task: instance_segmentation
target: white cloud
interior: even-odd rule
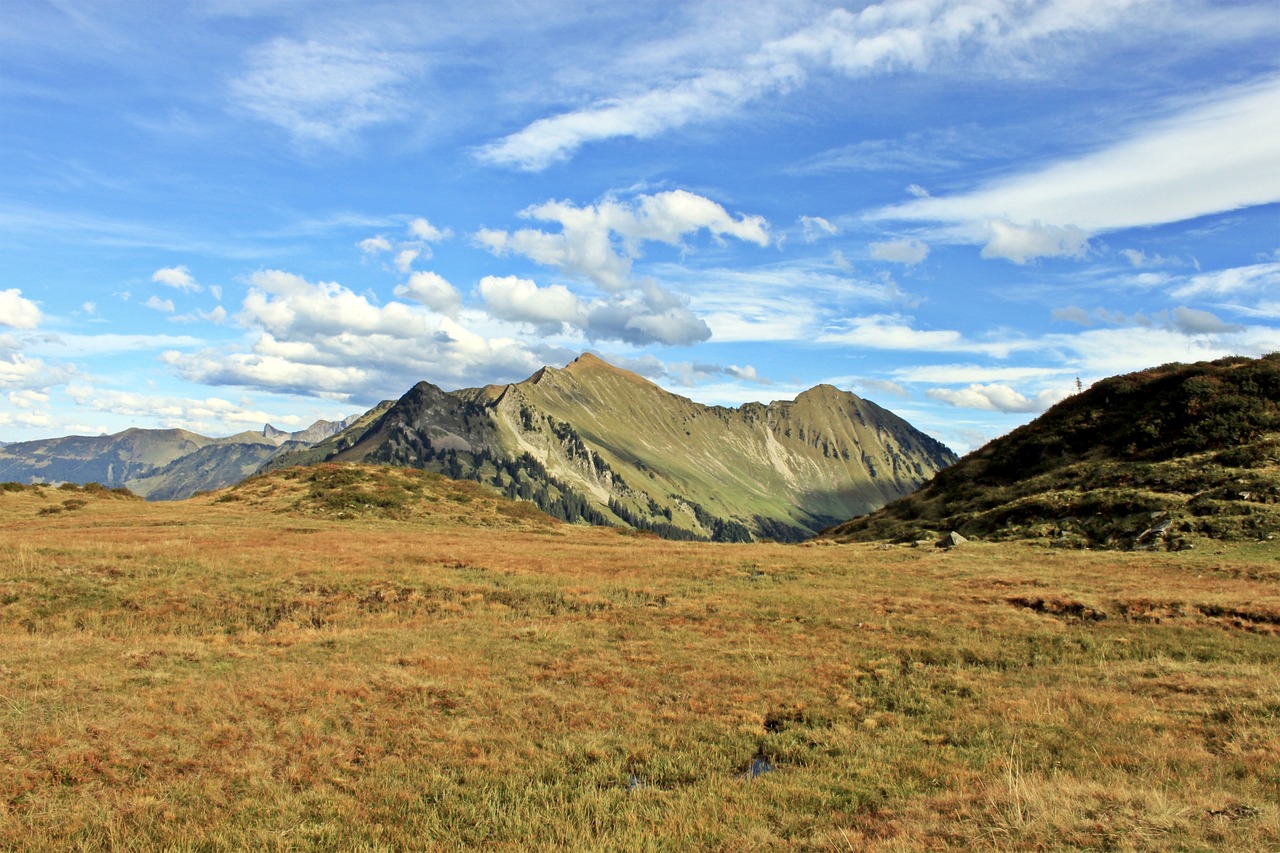
[[[170,322],[185,323],[190,323],[203,321],[212,323],[216,325],[222,325],[228,320],[228,312],[221,306],[216,306],[210,311],[196,311],[191,313],[175,316],[168,318]]]
[[[503,320],[532,324],[545,334],[559,334],[567,324],[583,327],[585,319],[584,308],[575,295],[562,285],[539,286],[532,281],[511,276],[503,277],[485,276],[477,287],[490,315]]]
[[[993,73],[1042,72],[1036,48],[1056,36],[1106,30],[1140,1],[1081,4],[1080,0],[1056,0],[1035,4],[988,0],[982,3],[890,2],[872,4],[856,12],[838,8],[785,37],[767,43],[727,67],[702,69],[674,82],[619,97],[603,99],[581,109],[542,118],[476,151],[480,160],[496,165],[535,171],[572,156],[584,144],[618,137],[649,138],[691,123],[712,120],[736,112],[763,96],[790,91],[804,84],[814,72],[858,79],[891,72],[989,68]]]
[[[630,277],[632,261],[639,256],[643,242],[659,242],[684,248],[683,238],[705,229],[715,240],[729,236],[761,246],[769,245],[769,228],[762,216],[733,216],[717,203],[683,189],[638,196],[630,203],[609,199],[580,208],[570,202],[552,201],[526,209],[520,215],[530,219],[560,224],[559,234],[526,228],[513,232],[483,229],[474,236],[479,244],[495,254],[515,253],[568,274],[586,278],[609,292],[618,293],[635,287]]]
[[[374,306],[367,299],[334,282],[311,283],[299,276],[278,270],[255,272],[250,279],[252,288],[244,301],[242,320],[250,326],[259,328],[282,340],[300,337],[384,334],[399,337],[425,336],[429,331],[426,319],[402,303]]]
[[[410,277],[407,283],[396,288],[394,292],[398,296],[406,296],[424,305],[437,313],[456,318],[462,303],[461,296],[453,285],[441,276],[433,272],[415,272]]]
[[[927,396],[957,407],[1012,413],[1040,413],[1070,394],[1070,389],[1041,390],[1032,397],[1028,397],[1005,384],[995,383],[986,385],[974,384],[962,389],[931,388],[926,391]]]
[[[1280,286],[1280,262],[1270,262],[1200,274],[1192,277],[1185,283],[1175,288],[1171,293],[1175,298],[1184,299],[1206,295],[1217,296],[1262,290],[1270,290]]]
[[[921,241],[911,238],[907,238],[870,244],[869,249],[873,259],[903,264],[909,266],[913,266],[923,261],[929,255],[929,247]]]
[[[414,219],[409,223],[408,232],[413,238],[427,242],[439,242],[452,236],[452,232],[447,228],[439,229],[424,218],[419,217]]]
[[[657,343],[669,345],[688,345],[705,340],[712,335],[707,323],[690,311],[686,300],[651,283],[642,286],[637,293],[613,294],[606,298],[583,301],[562,285],[538,286],[532,281],[511,276],[501,278],[489,276],[480,281],[479,290],[490,315],[505,321],[533,324],[543,336],[563,333],[567,327],[581,332],[591,340],[615,340],[637,345]]]
[[[837,325],[816,337],[817,342],[840,344],[879,350],[903,351],[980,353],[997,358],[1007,358],[1011,353],[1036,348],[1036,342],[1024,339],[975,341],[955,330],[922,330],[911,327],[907,318],[896,315],[870,315],[852,318]]]
[[[145,394],[81,385],[67,387],[67,395],[79,406],[101,412],[107,412],[120,417],[154,420],[166,426],[200,430],[210,425],[238,425],[242,427],[259,427],[269,422],[275,425],[301,427],[307,425],[304,417],[292,414],[275,414],[249,408],[218,397],[196,398]]]
[[[173,266],[175,267],[162,268],[154,272],[151,277],[152,282],[161,283],[187,293],[201,291],[202,287],[194,278],[186,266]]]
[[[277,38],[252,50],[247,71],[229,84],[232,100],[244,114],[282,128],[298,142],[338,146],[366,127],[404,118],[407,103],[402,90],[421,62],[411,54],[369,48],[353,38],[338,42],[305,41]]]
[[[43,389],[65,381],[70,372],[63,368],[49,366],[39,359],[28,358],[23,353],[11,352],[6,355],[0,355],[0,388],[9,389]]]
[[[334,282],[310,282],[299,276],[275,269],[254,273],[237,322],[255,335],[250,351],[207,347],[191,354],[168,350],[162,357],[182,379],[208,384],[242,386],[330,399],[356,399],[366,404],[397,394],[425,377],[438,384],[453,382],[459,385],[522,378],[546,363],[546,354],[510,338],[483,338],[448,317],[432,314],[420,306],[395,301],[380,306]],[[416,273],[400,294],[432,303],[435,308],[451,309],[457,294],[450,284],[430,273]]]
[[[155,295],[151,295],[144,304],[148,308],[165,313],[173,313],[175,310],[174,302],[170,299],[161,299]]]
[[[814,243],[823,236],[830,236],[838,233],[838,228],[826,219],[822,217],[802,215],[799,219],[803,230],[803,238],[806,243]]]
[[[418,249],[414,248],[404,248],[397,253],[394,262],[397,269],[404,274],[408,274],[412,269],[412,265],[422,252]]]
[[[1040,257],[1082,257],[1088,252],[1088,236],[1076,227],[1048,226],[1036,222],[1027,227],[1000,220],[993,220],[988,223],[990,236],[981,253],[983,258],[1000,258],[1023,264]]]
[[[35,303],[23,297],[20,289],[13,288],[0,291],[0,326],[18,329],[35,329],[42,320],[42,313]]]
[[[967,194],[919,199],[876,211],[872,218],[946,223],[959,227],[957,234],[973,242],[987,239],[990,256],[1027,259],[1045,254],[1073,254],[1082,250],[1084,236],[1105,231],[1183,221],[1205,215],[1280,201],[1280,110],[1280,76],[1224,92],[1209,101],[1165,120],[1131,131],[1128,139],[1092,153],[1066,160],[1036,172],[1003,178]]]
[[[1015,366],[994,366],[974,364],[932,364],[897,368],[892,371],[893,377],[901,382],[937,384],[969,384],[998,381],[1005,382],[1024,382],[1031,379],[1042,379],[1063,375],[1064,371],[1061,367]]]
[[[384,235],[376,235],[360,241],[357,245],[363,253],[372,255],[392,251],[392,245]]]

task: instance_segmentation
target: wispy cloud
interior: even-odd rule
[[[246,71],[230,83],[230,95],[234,107],[245,114],[282,128],[299,143],[335,146],[346,142],[356,133],[372,125],[403,119],[409,104],[404,88],[421,63],[413,53],[380,49],[352,41],[302,41],[278,37],[252,50]]]
[[[998,180],[970,193],[917,199],[873,212],[872,219],[942,223],[953,227],[952,235],[968,242],[985,243],[984,256],[1006,258],[1020,262],[1043,256],[1080,256],[1089,235],[1116,229],[1156,225],[1280,201],[1280,102],[1280,76],[1220,93],[1214,99],[1158,123],[1135,129],[1127,140],[1044,169]]]
[[[814,72],[849,78],[863,78],[891,72],[926,72],[960,63],[971,69],[989,63],[993,73],[1007,74],[1036,67],[1022,58],[1033,54],[1036,44],[1061,36],[1105,29],[1142,0],[1084,3],[1079,0],[1051,0],[1031,4],[994,0],[963,4],[932,0],[928,2],[883,2],[853,12],[839,8],[782,38],[766,43],[731,66],[704,69],[670,85],[599,101],[587,107],[536,120],[524,128],[477,150],[478,158],[493,165],[537,171],[571,156],[584,144],[617,137],[648,138],[692,123],[718,119],[767,95],[790,91],[806,83]]]

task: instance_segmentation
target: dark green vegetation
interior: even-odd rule
[[[284,465],[330,461],[368,463],[419,468],[488,485],[504,495],[529,501],[560,520],[628,526],[672,539],[730,541],[761,539],[799,541],[849,515],[866,512],[911,491],[956,458],[946,448],[879,406],[829,386],[815,387],[791,401],[746,405],[736,409],[700,405],[586,354],[564,369],[544,368],[522,383],[446,392],[424,381],[379,415],[298,455],[282,455],[271,464]]]
[[[1208,363],[1172,364],[1103,381],[1053,407],[1040,418],[981,448],[940,474],[918,492],[826,532],[839,540],[889,539],[907,541],[954,529],[965,536],[992,539],[1044,538],[1067,547],[1183,548],[1200,539],[1268,539],[1280,529],[1280,354],[1257,359],[1230,358]]]

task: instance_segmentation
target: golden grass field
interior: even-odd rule
[[[226,495],[155,505],[105,492],[47,488],[0,492],[0,849],[25,850],[563,850],[1280,849],[1280,553],[1273,544],[1201,545],[1180,554],[1066,552],[1027,545],[972,543],[950,551],[903,546],[686,544],[550,522],[437,478],[413,493],[421,510],[389,517],[307,502],[300,481],[268,477]]]

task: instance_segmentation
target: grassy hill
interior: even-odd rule
[[[953,551],[872,545],[676,543],[605,528],[537,522],[495,529],[500,498],[450,501],[477,487],[404,472],[323,467],[251,481],[234,490],[178,502],[146,502],[101,489],[9,486],[0,493],[0,850],[715,850],[1127,849],[1260,850],[1280,847],[1280,741],[1275,724],[1280,683],[1280,578],[1272,545],[1237,543],[1180,553],[1061,552],[1014,543],[977,543]],[[445,514],[415,514],[356,496],[412,491]]]
[[[917,492],[867,516],[837,526],[824,534],[837,540],[914,539],[953,529],[966,536],[997,540],[1035,538],[1070,547],[1187,547],[1199,539],[1267,539],[1280,530],[1280,354],[1257,359],[1235,358],[1192,364],[1173,364],[1108,379],[1056,405],[1039,418],[963,458]]]

